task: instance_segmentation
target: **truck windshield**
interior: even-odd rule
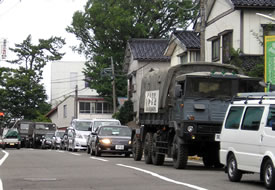
[[[186,96],[191,97],[204,97],[208,98],[225,97],[231,97],[232,95],[232,79],[218,78],[197,78],[199,77],[194,78],[190,77],[191,78],[187,78],[186,89]]]
[[[29,128],[29,124],[20,124],[20,130],[28,130]]]
[[[88,131],[89,127],[91,126],[91,122],[85,121],[78,121],[77,123],[76,121],[75,128],[76,130],[83,131]]]

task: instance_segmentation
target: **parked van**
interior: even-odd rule
[[[99,126],[106,125],[121,125],[120,121],[116,119],[93,119],[91,125],[90,129],[89,130],[90,132],[86,142],[87,149],[87,153],[90,154],[91,148],[91,141],[93,134],[92,134]]]
[[[78,119],[73,119],[70,126],[67,130],[68,138],[68,145],[67,149],[75,152],[75,151],[80,150],[86,150],[87,148],[87,138],[90,133],[91,124],[92,120]]]
[[[227,111],[220,136],[220,162],[225,165],[229,180],[235,182],[240,181],[244,173],[260,173],[260,180],[264,182],[267,189],[275,189],[275,171],[274,167],[275,161],[275,93],[243,93],[238,95],[238,99],[232,101]]]

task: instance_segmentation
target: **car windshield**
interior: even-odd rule
[[[76,121],[75,128],[76,130],[83,131],[88,131],[89,127],[90,127],[91,123],[90,121],[78,121],[77,123]]]
[[[56,135],[56,137],[62,137],[63,136],[65,132],[57,132]]]
[[[95,121],[94,124],[94,130],[96,130],[99,126],[104,125],[120,125],[120,122],[118,121]]]
[[[129,128],[125,127],[108,127],[110,126],[101,128],[99,135],[104,136],[124,136],[131,137],[131,130]]]
[[[52,138],[54,134],[47,134],[46,133],[45,138]]]

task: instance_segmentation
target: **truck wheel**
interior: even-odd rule
[[[140,161],[142,157],[143,152],[142,145],[141,141],[134,136],[132,147],[132,151],[133,157],[135,161]]]
[[[163,154],[158,154],[157,151],[157,145],[156,145],[158,134],[156,133],[154,133],[152,143],[152,161],[154,165],[163,165],[165,159],[165,155]]]
[[[21,147],[21,145],[19,143],[17,146],[17,149],[20,149]]]
[[[2,149],[5,149],[5,144],[3,144],[2,147]]]
[[[238,171],[237,162],[234,155],[232,154],[231,154],[228,159],[227,162],[227,171],[229,180],[233,182],[239,182],[241,180],[242,176],[242,173],[239,169]]]
[[[148,132],[145,137],[144,150],[144,155],[145,163],[148,164],[152,164],[152,133]]]
[[[270,160],[268,160],[265,162],[263,174],[264,178],[264,183],[267,189],[275,189],[275,172],[272,161]]]
[[[178,169],[182,169],[186,168],[187,163],[188,159],[188,147],[180,142],[177,136],[174,136],[172,151],[173,164],[174,168]]]

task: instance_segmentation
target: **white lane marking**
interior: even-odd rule
[[[91,157],[89,158],[101,161],[108,162],[110,160],[106,160],[101,158],[93,157]]]
[[[2,151],[5,155],[4,156],[0,161],[0,167],[9,155],[9,153],[3,150]]]
[[[9,153],[3,150],[1,151],[5,154],[3,158],[1,158],[0,163],[0,167],[2,165],[9,155]],[[3,190],[3,184],[1,178],[0,179],[0,190]]]
[[[121,164],[115,164],[122,167],[130,168],[138,171],[140,171],[146,173],[163,180],[169,182],[174,183],[176,184],[185,186],[193,189],[200,190],[207,190],[207,189],[194,185],[186,183],[185,183],[171,179],[164,176],[162,176],[156,173],[150,171],[135,167]]]
[[[62,151],[58,150],[57,152],[63,153],[65,151]]]
[[[3,186],[1,178],[0,179],[0,190],[3,190]]]
[[[72,155],[81,156],[81,154],[75,153],[71,153]]]

